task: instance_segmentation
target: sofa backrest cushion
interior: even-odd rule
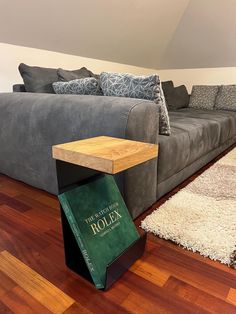
[[[162,88],[165,96],[166,98],[166,95],[170,92],[172,92],[174,88],[174,84],[173,81],[169,80],[170,81],[165,81],[161,82]]]
[[[200,109],[213,110],[214,108],[215,102],[219,87],[218,85],[193,85],[192,90],[190,98],[189,107],[192,108]]]
[[[99,82],[95,78],[91,77],[86,77],[88,78],[84,78],[72,80],[68,82],[61,82],[61,81],[53,83],[53,88],[56,94],[67,94],[88,95],[102,95],[102,90],[101,90]]]
[[[57,69],[39,67],[37,66],[29,66],[23,63],[21,63],[18,68],[24,82],[25,88],[27,92],[46,93],[54,93],[54,91],[52,85],[53,82],[58,81]]]
[[[215,103],[215,109],[223,110],[227,110],[236,111],[236,85],[221,85],[218,92]]]
[[[100,82],[103,93],[105,96],[109,96],[126,97],[144,99],[151,100],[155,102],[160,105],[160,110],[159,133],[163,135],[170,135],[170,126],[168,113],[165,100],[164,94],[162,90],[160,80],[158,75],[142,76],[136,76],[131,74],[123,73],[116,73],[102,72],[100,75]]]
[[[26,92],[25,87],[25,85],[23,84],[14,84],[12,87],[13,92]]]
[[[57,71],[59,81],[65,81],[65,82],[77,79],[85,78],[89,77],[93,77],[93,73],[86,68],[87,67],[83,67],[77,70],[65,70],[61,68],[60,67]]]
[[[168,110],[174,110],[188,107],[189,103],[189,99],[190,97],[188,93],[187,89],[185,85],[182,85],[174,88],[170,91],[165,94],[166,102],[167,102]]]

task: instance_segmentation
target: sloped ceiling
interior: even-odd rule
[[[192,68],[236,66],[236,0],[109,0],[0,0],[0,42],[42,49],[127,64],[156,69]]]

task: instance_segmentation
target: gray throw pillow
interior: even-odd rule
[[[165,93],[164,91],[164,93],[168,108],[168,110],[175,110],[188,107],[189,103],[189,95],[187,89],[185,85],[181,85],[170,90]]]
[[[200,109],[213,110],[214,108],[215,100],[218,92],[219,86],[215,85],[210,86],[206,85],[195,85],[192,87],[192,91],[191,93],[189,107],[192,108]]]
[[[219,90],[216,99],[215,105],[215,109],[221,110],[225,110],[236,111],[236,85],[223,85],[219,87]]]
[[[65,70],[61,68],[60,67],[57,71],[58,77],[60,81],[69,81],[77,79],[85,78],[89,77],[93,77],[93,73],[86,68],[84,67],[81,68],[77,70]]]
[[[54,91],[52,87],[52,83],[58,80],[57,69],[39,67],[37,66],[29,66],[23,63],[21,63],[18,68],[24,82],[25,88],[27,92],[40,93],[54,93]]]
[[[114,73],[102,72],[100,75],[100,82],[103,93],[105,96],[109,96],[126,97],[144,99],[155,101],[158,104],[160,104],[160,126],[159,133],[163,135],[170,135],[170,128],[168,112],[166,106],[164,95],[161,87],[160,80],[158,75],[142,76],[135,76],[131,74],[123,73]]]
[[[25,87],[25,85],[23,84],[14,84],[13,87],[13,92],[26,92]]]
[[[102,91],[99,84],[98,80],[94,78],[81,78],[83,79],[78,79],[72,80],[68,82],[54,82],[53,84],[53,88],[56,94],[67,94],[88,95],[102,95]]]
[[[168,81],[161,82],[162,89],[164,93],[165,98],[166,96],[166,95],[174,90],[174,85],[173,81],[170,80]]]

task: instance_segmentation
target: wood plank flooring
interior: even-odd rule
[[[26,312],[60,313],[64,313],[69,310],[73,306],[79,308],[75,301],[30,268],[16,258],[7,251],[2,251],[0,254],[0,272],[2,292],[1,297],[1,301],[11,310],[15,312],[27,310]]]
[[[66,268],[64,261],[64,255],[58,202],[56,197],[0,174],[0,313],[94,313],[98,314],[117,313],[236,313],[236,270],[231,269],[226,266],[203,257],[198,254],[185,250],[171,242],[160,239],[148,233],[147,246],[143,257],[133,265],[117,283],[107,292],[98,291],[89,283]],[[209,165],[160,200],[135,222],[138,227],[142,219],[155,208],[159,206],[170,196],[193,179],[209,166]]]

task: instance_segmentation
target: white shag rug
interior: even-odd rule
[[[217,260],[236,269],[236,169],[236,148],[235,148],[231,151],[184,188],[172,197],[141,222],[141,227],[145,230],[167,240],[171,240],[187,249],[200,254],[213,260]]]

